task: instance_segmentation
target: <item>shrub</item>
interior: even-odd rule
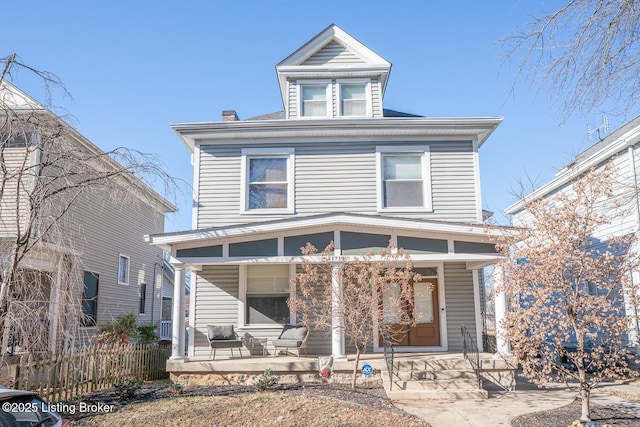
[[[279,383],[281,377],[274,375],[272,370],[268,368],[257,378],[257,382],[255,384],[255,388],[258,390],[263,391],[268,389],[273,388]]]
[[[115,390],[117,395],[122,399],[131,399],[135,397],[140,389],[142,384],[140,380],[136,377],[125,377],[118,380],[114,385]]]
[[[144,325],[138,325],[137,330],[136,339],[138,343],[145,344],[154,343],[158,341],[157,330],[158,326],[153,324],[146,324]]]

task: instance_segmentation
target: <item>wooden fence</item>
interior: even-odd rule
[[[46,401],[55,402],[72,399],[79,395],[102,389],[111,387],[122,378],[135,377],[142,381],[154,380],[168,377],[166,370],[166,362],[172,352],[169,345],[148,344],[104,345],[93,344],[75,351],[37,356],[29,355],[17,356],[15,362],[9,366],[9,386],[17,389],[35,391]]]

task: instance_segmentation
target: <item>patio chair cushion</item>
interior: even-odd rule
[[[273,341],[273,345],[277,347],[297,347],[301,346],[305,338],[307,331],[306,326],[298,326],[286,325],[283,331],[280,335],[279,338]]]
[[[227,325],[218,325],[220,326],[209,325],[207,326],[208,330],[208,336],[210,341],[217,340],[235,340],[236,336],[234,332],[233,325],[229,324]]]

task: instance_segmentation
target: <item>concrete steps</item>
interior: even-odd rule
[[[448,358],[426,357],[422,359],[404,360],[400,359],[394,362],[394,371],[392,388],[387,372],[383,377],[384,387],[390,399],[399,400],[450,400],[473,399],[488,399],[488,391],[478,388],[478,379],[469,362],[463,358]],[[488,362],[487,367],[496,365]]]

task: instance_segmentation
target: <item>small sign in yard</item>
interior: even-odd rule
[[[370,376],[373,372],[373,369],[371,365],[369,364],[364,364],[361,369],[362,374],[366,376]]]

